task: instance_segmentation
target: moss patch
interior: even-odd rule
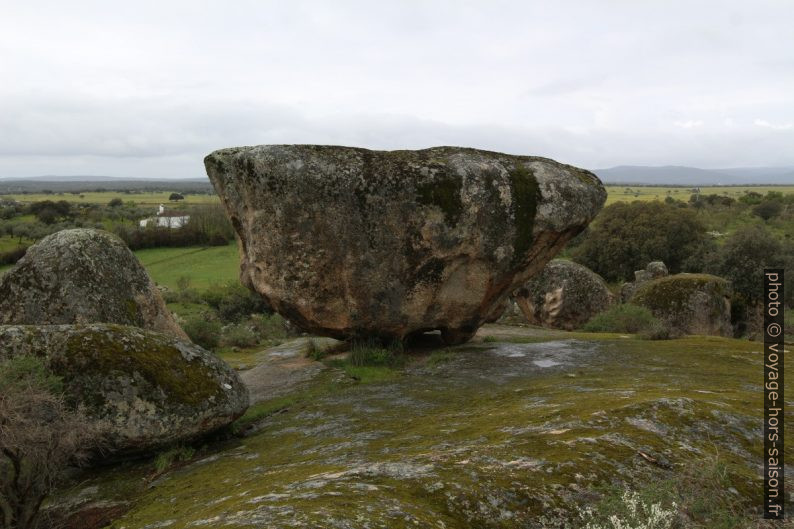
[[[149,383],[154,397],[161,391],[172,404],[198,405],[221,392],[211,369],[198,359],[186,360],[178,348],[154,333],[137,332],[132,335],[124,326],[107,326],[111,329],[118,329],[119,333],[108,333],[90,330],[70,337],[65,344],[66,351],[65,358],[52,359],[54,364],[63,363],[64,377],[67,383],[77,379],[101,379],[114,372],[129,377],[136,373]],[[106,388],[83,387],[84,394],[93,396],[87,402],[99,402],[103,400],[102,395]]]
[[[531,247],[533,240],[534,221],[540,196],[539,186],[532,170],[518,163],[509,174],[513,196],[515,223],[514,255],[513,260],[515,264],[524,260],[528,251]]]
[[[459,220],[463,210],[463,205],[460,194],[461,192],[461,181],[459,176],[447,173],[439,177],[436,181],[417,185],[417,200],[420,204],[438,207],[444,214],[445,220],[453,227]]]

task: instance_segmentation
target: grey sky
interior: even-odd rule
[[[728,166],[794,165],[794,1],[652,1],[648,0],[514,1],[269,2],[259,1],[36,1],[0,0],[0,176],[29,176],[41,174],[99,174],[119,176],[202,177],[202,156],[219,147],[268,143],[329,143],[388,149],[459,145],[545,156],[593,169],[621,164]]]

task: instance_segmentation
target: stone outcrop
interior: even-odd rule
[[[235,371],[217,357],[198,346],[158,333],[132,327],[112,324],[92,324],[88,325],[0,325],[0,359],[22,354],[36,355],[44,358],[48,368],[63,379],[65,395],[73,406],[84,405],[89,416],[107,428],[111,451],[116,452],[142,452],[173,443],[193,439],[229,424],[243,414],[248,405],[248,392]]]
[[[673,328],[685,334],[732,336],[730,295],[731,291],[730,283],[723,278],[706,274],[689,274],[683,273],[652,280],[642,283],[630,299],[630,303],[646,307],[658,318],[664,321]]]
[[[121,239],[107,232],[93,229],[71,229],[56,232],[29,248],[25,256],[10,270],[0,278],[0,324],[37,325],[49,324],[110,323],[135,326],[165,333],[184,340],[190,341],[167,309],[161,295],[140,263]]]
[[[662,277],[668,276],[669,274],[667,267],[662,261],[654,261],[649,263],[644,270],[638,270],[634,272],[636,281],[624,283],[621,287],[621,301],[625,303],[629,300],[643,283]]]
[[[592,220],[605,201],[606,193],[599,179],[590,172],[543,158],[511,155],[456,147],[440,147],[416,151],[376,151],[345,147],[301,145],[276,145],[222,149],[204,158],[207,172],[222,200],[239,239],[242,282],[265,297],[275,310],[307,331],[338,338],[375,337],[397,341],[425,331],[440,330],[448,344],[467,341],[513,290],[524,284]]]
[[[613,301],[613,297],[604,280],[596,273],[583,266],[568,260],[556,259],[549,262],[540,273],[532,278],[513,293],[513,298],[525,317],[528,323],[544,327],[569,330],[578,329],[592,317],[607,308]]]

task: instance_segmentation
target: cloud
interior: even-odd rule
[[[603,3],[575,0],[560,5],[500,0],[492,3],[446,1],[378,3],[349,0],[330,5],[316,0],[286,3],[243,1],[233,3],[141,0],[133,5],[84,0],[67,3],[31,0],[7,5],[0,20],[0,78],[10,81],[0,84],[0,177],[73,172],[145,176],[150,175],[195,176],[202,174],[201,158],[218,147],[264,143],[333,143],[384,149],[453,144],[553,157],[588,168],[624,164],[662,164],[718,166],[794,164],[790,143],[794,118],[794,70],[780,66],[794,63],[794,46],[779,45],[794,20],[794,4],[760,0],[762,5],[733,1],[688,4],[685,18],[666,1]],[[775,115],[775,123],[755,118]]]
[[[701,127],[705,123],[701,120],[688,120],[684,121],[677,121],[673,123],[680,128],[684,128],[688,129],[690,128]]]
[[[754,125],[760,127],[767,128],[775,130],[789,130],[794,128],[794,123],[777,124],[773,124],[768,121],[760,119],[755,119],[753,122]]]

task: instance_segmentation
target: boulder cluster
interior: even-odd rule
[[[62,378],[67,399],[75,406],[82,406],[92,418],[104,426],[112,453],[143,452],[178,441],[190,440],[229,424],[242,414],[248,406],[248,392],[235,371],[218,358],[190,341],[168,311],[157,289],[140,263],[121,240],[109,233],[89,228],[58,231],[31,247],[17,265],[0,278],[0,359],[22,354],[40,356],[54,373]]]

